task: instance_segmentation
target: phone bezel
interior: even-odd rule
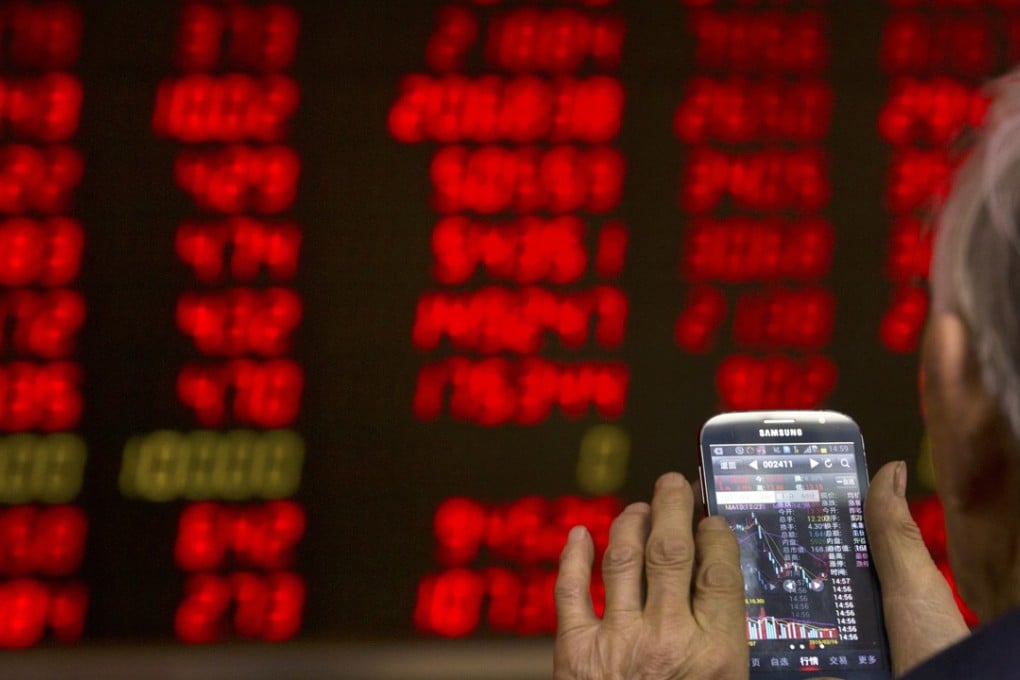
[[[783,442],[801,440],[806,442],[835,441],[854,441],[854,454],[862,502],[866,497],[869,483],[864,442],[859,426],[847,415],[833,411],[785,411],[757,411],[726,413],[713,416],[702,427],[699,439],[699,473],[703,500],[708,514],[716,514],[718,509],[708,489],[714,489],[714,470],[712,464],[711,445],[740,443],[759,444],[775,443],[778,439],[771,437],[762,437],[758,431],[762,428],[798,428],[802,430],[802,436],[785,438]],[[891,669],[833,671],[777,671],[759,670],[751,671],[750,677],[760,680],[802,680],[823,675],[827,677],[849,680],[884,680],[891,677]],[[875,588],[878,620],[887,662],[891,664],[881,605],[879,584],[873,566],[871,570]]]

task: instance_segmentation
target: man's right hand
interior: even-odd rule
[[[865,504],[865,519],[868,538],[882,590],[883,610],[891,649],[894,676],[898,677],[970,633],[956,604],[948,584],[934,563],[924,543],[919,529],[910,514],[905,496],[907,469],[904,462],[891,462],[882,467],[873,478]]]

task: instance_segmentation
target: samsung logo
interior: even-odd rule
[[[770,429],[759,429],[759,436],[764,438],[767,437],[799,437],[804,435],[801,428],[772,428]]]

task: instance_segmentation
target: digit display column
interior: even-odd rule
[[[77,286],[87,228],[75,216],[75,194],[86,166],[75,143],[84,91],[76,70],[82,34],[82,18],[78,6],[65,2],[7,3],[1,7],[0,70],[0,648],[30,647],[48,638],[63,644],[77,642],[83,635],[89,589],[76,575],[83,560],[88,522],[85,512],[73,503],[81,490],[87,447],[77,432],[82,418],[84,376],[77,346],[79,332],[86,319],[87,303]]]
[[[679,271],[689,290],[675,325],[675,342],[684,352],[703,356],[722,346],[725,352],[716,370],[716,386],[721,410],[820,407],[838,383],[838,368],[826,352],[833,331],[836,298],[824,282],[831,269],[835,232],[824,212],[832,195],[826,144],[835,96],[825,76],[829,61],[828,20],[818,3],[735,3],[686,0],[688,29],[694,40],[693,69],[674,119],[676,137],[687,146],[678,199],[686,222]]]
[[[290,215],[297,195],[301,158],[288,143],[289,123],[299,103],[300,87],[290,74],[298,46],[299,16],[289,5],[209,4],[188,2],[181,4],[172,73],[159,84],[151,121],[155,135],[178,144],[173,169],[173,183],[188,199],[191,210],[175,230],[175,255],[193,278],[193,287],[180,292],[174,312],[177,326],[193,354],[178,370],[176,397],[198,429],[169,429],[136,436],[125,445],[119,485],[125,496],[157,503],[184,501],[169,555],[186,576],[173,624],[177,638],[186,643],[217,642],[233,637],[274,641],[288,640],[299,632],[305,597],[304,578],[295,571],[295,550],[305,530],[304,506],[290,499],[299,488],[304,454],[303,438],[293,428],[300,414],[304,370],[292,354],[294,336],[302,316],[302,298],[292,284],[298,270],[302,229]]]
[[[441,7],[425,51],[429,72],[405,76],[387,122],[394,139],[410,144],[436,144],[429,171],[436,222],[432,232],[432,277],[437,288],[421,293],[413,322],[412,343],[427,357],[419,372],[411,409],[424,424],[447,418],[473,427],[538,426],[554,418],[616,420],[625,410],[630,377],[628,366],[612,356],[624,342],[629,299],[615,282],[623,269],[629,231],[617,214],[623,192],[625,159],[615,143],[622,123],[626,92],[616,73],[622,57],[625,25],[608,0],[587,0],[543,5],[477,2]],[[445,570],[421,579],[414,619],[420,632],[459,637],[483,628],[522,635],[555,630],[552,591],[558,554],[569,527],[582,521],[590,525],[601,549],[619,500],[530,497],[502,504],[455,497],[440,504],[434,519],[438,559]],[[608,486],[598,463],[578,478],[587,493],[611,493],[622,483],[623,469]],[[605,436],[626,438],[618,429]]]

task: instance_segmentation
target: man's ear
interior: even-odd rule
[[[1016,465],[1010,452],[1011,446],[1008,425],[997,404],[982,382],[980,369],[969,332],[963,321],[954,313],[941,313],[932,316],[926,329],[922,358],[922,392],[938,488],[943,501],[962,510],[977,509],[983,506],[996,505],[1011,488],[1010,481],[1017,473]]]

